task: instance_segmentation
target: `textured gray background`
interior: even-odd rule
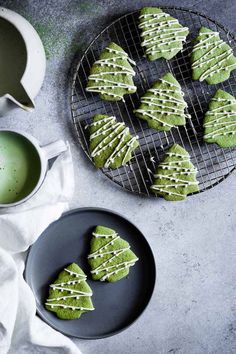
[[[142,230],[150,243],[155,255],[158,273],[156,289],[150,305],[143,316],[125,332],[104,340],[89,341],[75,340],[84,353],[111,354],[127,354],[179,353],[190,354],[214,353],[221,354],[236,353],[236,275],[235,266],[236,250],[235,231],[236,227],[235,210],[236,175],[232,174],[228,179],[210,191],[189,198],[186,202],[168,203],[163,200],[142,198],[124,192],[96,171],[86,158],[72,134],[68,98],[68,80],[69,70],[76,51],[82,52],[94,36],[107,24],[120,15],[145,5],[171,5],[182,6],[196,9],[219,21],[236,34],[236,0],[194,1],[152,1],[112,0],[108,1],[50,0],[46,1],[32,0],[0,0],[0,4],[17,11],[28,19],[40,33],[47,51],[47,71],[44,84],[36,101],[36,110],[31,114],[18,110],[5,117],[0,119],[0,127],[12,127],[25,130],[35,136],[43,143],[60,138],[68,139],[71,145],[74,161],[76,180],[76,190],[70,207],[96,206],[109,208],[124,214]]]

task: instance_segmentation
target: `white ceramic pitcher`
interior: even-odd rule
[[[45,75],[46,61],[45,52],[40,38],[35,30],[29,22],[20,15],[6,8],[0,7],[0,116],[5,115],[8,111],[17,106],[27,111],[32,111],[34,108],[34,100],[40,89]]]

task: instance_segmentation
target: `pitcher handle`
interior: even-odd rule
[[[62,140],[57,140],[57,141],[50,143],[44,146],[42,146],[42,148],[44,152],[47,159],[49,160],[53,158],[58,156],[59,155],[63,152],[67,150],[67,143]]]

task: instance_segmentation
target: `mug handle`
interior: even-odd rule
[[[43,150],[47,159],[49,160],[53,158],[58,156],[59,155],[63,152],[67,150],[67,144],[62,140],[58,140],[54,142],[53,142],[41,147]]]

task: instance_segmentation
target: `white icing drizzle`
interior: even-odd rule
[[[171,191],[169,191],[164,188],[159,187],[156,185],[152,185],[151,188],[152,189],[157,191],[160,192],[164,193],[168,195],[174,195],[183,197],[183,194]]]
[[[226,69],[227,68],[231,66],[236,66],[236,63],[231,65],[225,65],[222,67],[219,65],[227,61],[229,57],[233,55],[233,53],[232,53],[228,55],[224,58],[219,61],[209,68],[204,71],[199,78],[199,81],[202,81],[209,76],[213,76],[216,73]],[[218,67],[219,67],[219,69],[215,69]]]
[[[166,162],[162,162],[159,166],[164,166],[174,164],[181,164],[187,162],[189,162],[189,157],[186,159],[178,160],[172,161],[174,160]],[[176,155],[171,155],[174,156]]]
[[[236,120],[232,120],[234,121],[225,121],[217,123],[212,123],[212,121],[205,124],[204,123],[204,127],[208,127],[208,128],[212,127],[221,126],[225,124],[226,124],[228,128],[228,124],[232,124],[231,123],[235,124]],[[221,117],[223,118],[219,118],[221,119],[225,119],[227,117]],[[236,113],[234,115],[236,118]],[[225,126],[224,128],[226,128]]]
[[[104,167],[109,167],[111,162],[112,164],[117,156],[118,157],[126,150],[125,154],[122,160],[122,165],[124,164],[128,155],[128,154],[132,152],[134,143],[137,141],[138,137],[133,137],[124,144],[122,148],[121,146],[123,143],[125,138],[125,134],[117,146],[114,151],[110,156],[105,163]]]
[[[229,118],[231,119],[231,117],[235,117],[236,115],[236,111],[235,113],[229,114],[225,114],[218,116],[220,115],[216,115],[212,116],[217,118],[214,119],[214,118],[209,121],[210,122],[204,123],[204,127],[211,127],[220,125],[229,123],[233,123],[235,121],[229,121],[231,120],[223,121],[222,123],[222,120]],[[209,115],[207,112],[206,115]]]
[[[109,146],[111,147],[115,141],[121,137],[124,133],[127,133],[126,127],[124,127],[124,123],[117,123],[117,127],[108,135],[104,137],[104,138],[91,152],[91,156],[94,157],[97,155],[98,155]],[[108,140],[113,137],[114,135],[114,138],[107,143],[106,144],[107,140]],[[119,128],[123,128],[122,131],[117,134],[116,133],[121,129]]]
[[[161,17],[169,17],[169,14],[163,12],[159,12],[157,13],[143,14],[139,16],[139,19],[146,18],[152,17],[150,18],[152,19],[147,20],[146,23],[149,23],[155,21]],[[143,28],[144,27],[141,22],[141,24],[139,24],[139,28]]]
[[[90,80],[94,80],[96,84],[96,82],[98,82],[107,83],[111,85],[95,86],[91,86],[88,88],[92,91],[93,88],[97,89],[98,88],[116,88],[116,86],[121,88],[128,89],[128,91],[132,91],[132,90],[136,89],[136,86],[127,84],[126,83],[118,82],[115,81],[102,78],[93,78],[91,74],[89,77]]]
[[[125,140],[127,135],[129,135],[129,128],[125,128],[125,130],[124,130],[120,140],[119,141],[111,155],[109,156],[105,162],[104,167],[108,168],[109,167],[111,163],[113,163],[116,156],[121,156],[119,155],[123,152],[122,151],[121,147]]]
[[[195,69],[199,67],[201,67],[210,62],[216,59],[216,57],[212,57],[204,59],[206,55],[207,56],[216,48],[214,47],[209,51],[207,52],[192,64],[192,68]],[[223,57],[225,60],[225,58],[229,58],[232,54],[233,56],[232,50],[227,50],[229,51],[224,52],[221,54],[217,56],[217,59],[219,59]]]
[[[185,158],[189,158],[189,155],[185,154],[175,153],[170,152],[166,152],[166,155],[171,156],[181,157]]]
[[[107,123],[103,126],[97,130],[92,134],[90,136],[90,140],[92,140],[101,135],[106,135],[107,132],[112,130],[113,131],[116,127],[121,126],[117,123],[113,125],[109,124],[111,123],[109,122]],[[107,125],[108,127],[106,130]]]
[[[198,43],[194,45],[193,52],[199,49],[202,49],[203,46],[201,45],[209,41],[209,39],[213,39],[211,38],[217,36],[219,37],[219,33],[217,32],[202,32],[198,34],[200,35],[198,36],[202,37],[200,36],[206,36],[204,35],[208,36],[204,39],[202,39],[200,38],[199,41]],[[213,42],[211,42],[207,45],[213,45],[213,43],[216,44]],[[221,43],[220,37],[218,41],[219,42]]]
[[[235,99],[230,99],[226,98],[228,99],[217,97],[219,98],[214,98],[214,97],[210,100],[213,101],[224,102],[222,101],[227,102],[231,102],[232,104],[236,104],[236,103]]]
[[[132,266],[134,266],[136,261],[138,261],[138,257],[137,259],[135,259],[133,263],[129,262],[126,262],[125,266],[115,270],[111,272],[109,272],[106,274],[101,278],[100,277],[100,281],[104,281],[111,276],[115,274],[117,274],[121,271],[131,267]]]
[[[52,286],[53,285],[53,289],[60,290],[61,292],[66,291],[72,294],[74,293],[88,296],[92,296],[92,293],[90,292],[84,292],[77,289],[71,288],[66,288],[61,286],[57,286],[55,283],[55,287],[53,283],[51,286],[50,284],[51,288]]]
[[[90,127],[100,125],[104,123],[109,121],[111,124],[111,122],[115,122],[116,118],[113,116],[108,116],[110,117],[106,117],[93,122],[90,124]]]
[[[129,129],[127,126],[126,128],[124,123],[115,123],[116,119],[113,117],[109,117],[113,119],[106,120],[108,121],[103,120],[103,125],[90,135],[90,142],[94,139],[102,137],[102,140],[95,146],[91,152],[91,157],[99,156],[101,152],[106,150],[109,146],[110,147],[114,146],[114,149],[110,155],[104,163],[104,167],[107,168],[113,163],[116,158],[124,154],[124,156],[121,163],[122,165],[126,162],[127,156],[131,153],[138,138],[137,136],[133,138],[130,134]]]
[[[177,172],[175,173],[167,174],[161,175],[163,174],[154,174],[154,177],[157,178],[162,178],[162,176],[166,177],[166,178],[171,177],[171,178],[168,178],[171,180],[174,175],[175,176],[179,175],[179,173]],[[190,175],[193,174],[191,173],[196,174],[196,170],[195,169],[193,170],[184,171],[181,167],[180,170],[182,171],[182,175]],[[170,168],[173,169],[173,167]],[[165,169],[164,167],[163,169]]]
[[[133,146],[137,140],[138,138],[138,136],[135,136],[137,137],[133,137],[130,141],[129,140],[126,144],[121,150],[125,149],[128,145],[128,147],[125,154],[123,159],[122,162],[122,166],[125,163],[128,156],[132,151],[133,150]]]
[[[84,297],[88,295],[86,294],[87,295],[83,294],[79,294],[81,295],[67,295],[60,297],[58,297],[47,299],[48,302],[64,300],[71,299],[80,299],[80,297]]]
[[[66,285],[75,285],[80,283],[86,281],[87,277],[86,275],[78,273],[74,271],[72,271],[66,268],[64,268],[64,272],[65,270],[70,276],[74,276],[78,279],[73,280],[69,280],[65,282],[51,284],[50,287],[54,290],[58,290],[61,292],[66,292],[66,295],[58,296],[50,298],[48,298],[46,303],[44,304],[51,307],[52,308],[56,307],[60,307],[66,309],[76,310],[87,311],[94,310],[94,308],[88,308],[80,306],[73,306],[66,303],[58,303],[54,301],[58,301],[77,300],[78,300],[82,297],[91,297],[93,293],[80,290],[77,289],[64,287]],[[67,295],[69,294],[75,294],[73,295]]]
[[[198,79],[202,81],[222,71],[230,70],[230,67],[235,66],[236,68],[236,64],[228,64],[228,61],[233,55],[232,47],[226,50],[216,56],[215,51],[220,48],[227,44],[220,38],[218,32],[201,32],[198,37],[199,41],[194,47],[192,53],[198,50],[201,51],[206,50],[206,52],[192,63],[192,68],[193,70],[201,68],[206,68],[201,73]],[[208,66],[211,62],[216,60],[217,58],[217,62],[213,65],[209,67]],[[212,37],[217,37],[217,40],[212,42]]]
[[[187,103],[182,100],[175,99],[174,97],[171,99],[166,99],[161,96],[157,97],[153,97],[147,96],[145,98],[144,96],[142,102],[147,104],[150,105],[160,105],[157,103],[155,103],[156,101],[161,102],[165,102],[177,104],[179,103],[185,107],[187,107]]]
[[[114,251],[113,250],[111,251],[104,252],[96,254],[90,254],[88,257],[88,259],[91,258],[97,259],[95,258],[99,257],[97,258],[102,257],[105,255],[110,254],[117,254],[117,252],[122,250],[123,249],[118,249]]]
[[[121,69],[123,71],[128,71],[130,75],[135,75],[135,71],[131,68],[126,67],[119,64],[118,64],[112,60],[109,64],[108,59],[101,59],[95,62],[95,63],[103,68],[106,64],[107,66],[108,67]],[[111,71],[114,75],[118,71]],[[99,73],[100,75],[103,73]],[[105,70],[104,75],[106,72]],[[92,75],[94,75],[93,73]]]
[[[112,48],[106,47],[106,49],[110,52],[117,53],[115,54],[120,54],[120,55],[122,59],[126,58],[132,65],[136,66],[135,60],[134,62],[131,58],[130,58],[126,52],[122,51]],[[114,62],[114,59],[113,60]]]
[[[104,67],[104,71],[97,73],[89,75],[88,79],[89,81],[89,85],[86,89],[86,91],[91,92],[97,92],[120,99],[124,101],[123,94],[133,92],[136,90],[136,86],[126,83],[122,81],[111,80],[110,78],[111,74],[115,79],[115,76],[120,75],[126,75],[129,82],[135,74],[134,70],[130,67],[125,66],[121,65],[120,61],[126,60],[133,65],[136,65],[134,61],[130,59],[127,53],[123,51],[107,47],[106,46],[105,50],[110,53],[114,53],[114,56],[110,58],[102,59],[95,61],[94,65],[98,65]],[[110,92],[118,88],[122,88],[125,92],[121,94],[114,92]],[[110,77],[105,78],[107,74]],[[93,85],[90,85],[92,81]]]
[[[162,162],[158,167],[158,172],[154,176],[156,184],[152,185],[151,188],[155,191],[169,195],[174,195],[183,197],[187,193],[183,190],[186,189],[187,191],[188,186],[196,186],[200,183],[197,180],[191,181],[180,177],[196,175],[197,171],[195,167],[191,164],[190,159],[189,155],[181,153],[168,152],[165,154],[169,157],[178,157],[178,160],[174,160]],[[178,171],[167,174],[161,173],[161,170],[165,170],[165,169],[175,171]],[[184,189],[179,192],[173,191],[173,188],[178,188],[183,187]],[[187,167],[182,166],[183,163],[190,163],[191,165]],[[165,181],[169,183],[160,184]],[[157,183],[159,179],[161,182]]]
[[[144,116],[146,116],[150,118],[155,121],[159,122],[164,126],[169,126],[171,129],[173,126],[173,125],[166,122],[158,118],[154,115],[150,113],[149,114],[146,110],[142,110],[138,109],[136,110],[135,111],[135,112],[140,113]],[[164,114],[165,112],[161,113],[159,114]]]
[[[191,185],[196,185],[200,183],[197,181],[189,181],[180,179],[175,177],[176,175],[180,175],[175,173],[176,174],[169,175],[159,174],[155,175],[155,178],[164,179],[162,178],[172,181],[177,182],[181,182],[179,183],[178,184],[178,186]],[[176,184],[169,185],[165,185],[165,183],[163,186],[159,185],[157,186],[161,187],[165,187],[175,186]],[[196,173],[196,171],[195,170],[190,173]]]
[[[204,137],[204,138],[208,139],[212,139],[223,136],[232,135],[236,134],[236,112],[235,108],[236,104],[236,100],[232,99],[218,98],[213,98],[212,101],[215,101],[221,103],[221,102],[225,102],[225,104],[210,110],[206,114],[206,116],[212,116],[212,119],[204,124],[204,128],[212,128],[213,130],[206,134],[205,132]],[[235,117],[235,120],[232,120],[232,117]],[[224,109],[228,108],[228,111]],[[234,111],[231,110],[234,109]],[[229,129],[232,128],[234,129]]]
[[[226,123],[227,125],[215,130],[213,130],[215,131],[207,134],[205,134],[205,138],[213,138],[221,135],[236,134],[236,130],[229,130],[227,129],[234,126],[235,128],[236,126],[236,122],[232,123],[233,124],[228,124],[228,122]]]
[[[50,304],[52,303],[45,303],[45,305],[50,306],[52,308],[57,307],[61,307],[65,309],[77,310],[84,311],[91,311],[95,309],[94,307],[89,308],[80,306],[65,305],[65,304],[56,303]]]
[[[105,266],[114,260],[113,259],[117,258],[116,257],[130,249],[130,247],[126,247],[126,248],[121,249],[117,252],[110,258],[102,263],[97,267],[91,271],[92,275],[93,273],[98,274],[96,273],[101,272],[109,270],[111,268],[119,268],[120,265],[123,265],[129,262],[124,262],[116,264],[117,265]],[[103,253],[102,256],[104,255]],[[101,256],[101,253],[100,254]]]
[[[160,78],[160,81],[167,84],[172,87],[176,87],[179,91],[181,89],[180,85],[174,83],[169,81],[162,78]]]
[[[158,52],[158,53],[169,52],[174,52],[176,50],[180,50],[182,49],[182,45],[181,47],[176,47],[169,49],[170,48],[166,49],[153,49],[152,53],[150,54],[154,54]]]
[[[55,284],[51,284],[50,287],[54,288],[56,286],[72,285],[78,284],[82,282],[82,281],[86,279],[87,278],[83,278],[79,280],[70,280],[66,282],[57,283]]]
[[[96,237],[102,237],[106,238],[113,237],[117,236],[117,233],[113,232],[115,233],[109,234],[100,234],[93,232],[92,235]]]
[[[89,77],[89,78],[94,79],[95,83],[97,79],[97,77],[99,78],[101,76],[106,75],[110,75],[110,74],[115,76],[119,74],[123,75],[124,74],[131,74],[131,72],[134,76],[135,72],[134,71],[130,72],[132,71],[128,71],[122,70],[124,71],[114,71],[116,72],[110,71],[106,71],[96,74],[91,74]]]
[[[170,170],[183,171],[183,174],[190,174],[190,172],[195,172],[196,174],[197,170],[198,169],[192,168],[188,168],[184,167],[174,166],[164,165],[163,163],[159,165],[160,168],[160,165],[163,170],[167,169],[165,170]]]
[[[166,94],[171,93],[176,93],[176,90],[169,89],[165,89],[157,88],[159,89],[151,88],[147,91],[152,92],[155,94],[153,95],[161,94],[159,93],[160,91],[162,95],[168,97],[170,96]],[[183,92],[178,93],[183,96],[184,95]],[[174,98],[176,97],[171,97]]]
[[[147,35],[152,36],[150,35],[154,32],[157,33],[157,27],[159,31],[160,30],[162,29],[164,33],[166,27],[169,27],[174,24],[178,24],[179,23],[177,19],[173,20],[169,20],[161,21],[157,23],[151,25],[145,26],[151,28],[142,32],[142,37],[146,36]],[[144,22],[143,23],[144,25]]]
[[[170,15],[163,12],[159,12],[161,13],[150,14],[150,16],[141,15],[139,18],[141,22],[138,27],[143,30],[141,35],[143,38],[141,45],[142,46],[146,47],[146,54],[154,55],[155,53],[170,52],[178,51],[182,49],[182,44],[185,40],[188,32],[188,28],[180,26],[179,21],[170,17]],[[176,43],[178,45],[174,47],[169,47],[172,43]],[[163,48],[163,46],[167,46],[167,48]]]
[[[116,94],[109,92],[105,91],[101,89],[102,90],[98,89],[93,89],[92,92],[95,92],[108,95],[109,96],[110,96],[121,99],[124,103],[125,102],[124,98],[122,98],[124,97],[118,94]],[[87,87],[86,89],[88,91],[89,91]]]
[[[187,105],[183,98],[183,92],[181,91],[181,87],[177,84],[173,83],[161,78],[160,80],[163,84],[167,84],[171,89],[155,88],[150,88],[147,93],[152,93],[152,96],[149,96],[146,94],[141,98],[141,104],[144,104],[152,108],[146,108],[144,109],[140,108],[134,111],[153,120],[160,122],[163,126],[167,126],[171,127],[176,126],[170,122],[171,120],[167,122],[166,120],[160,119],[159,115],[173,116],[177,116],[181,118],[191,118],[191,116],[183,111]],[[166,104],[164,103],[173,103],[174,107]],[[160,107],[160,109],[154,109],[154,107]],[[179,98],[176,98],[175,95],[179,95]]]
[[[97,255],[101,256],[99,255],[101,255],[103,250],[107,249],[109,245],[114,244],[114,240],[115,241],[120,238],[120,236],[116,234],[118,236],[112,237],[112,240],[108,242],[103,246],[89,255],[88,258],[96,258]],[[104,236],[100,236],[98,237],[102,237]],[[104,238],[106,238],[105,236]]]
[[[215,47],[219,48],[225,43],[222,43],[221,39],[214,41],[214,44],[213,42],[207,43],[202,45],[201,47],[202,51],[203,49],[207,49],[210,48],[210,51],[208,51],[204,54],[203,53],[203,57],[206,53],[207,54]],[[194,52],[199,49],[194,47],[192,50],[192,52]]]
[[[108,265],[113,261],[114,261],[116,257],[118,257],[123,253],[129,250],[130,246],[125,247],[108,251],[106,251],[109,246],[115,244],[113,243],[121,237],[116,233],[110,234],[109,235],[105,234],[100,234],[93,232],[93,236],[96,237],[100,237],[105,239],[107,238],[112,239],[107,242],[101,247],[89,255],[88,254],[88,259],[91,259],[102,258],[105,256],[110,254],[111,256],[110,258],[106,259],[100,263],[97,267],[92,270],[91,269],[91,274],[97,274],[105,272],[105,275],[99,279],[102,281],[106,280],[110,275],[116,274],[122,270],[126,269],[135,264],[135,262],[139,259],[136,257],[135,259],[128,261],[124,261],[117,264],[112,265]],[[112,269],[116,269],[111,272],[109,271]]]
[[[74,276],[79,277],[85,279],[88,277],[86,275],[77,273],[66,268],[64,268],[64,271],[68,272],[70,275],[76,275]]]

